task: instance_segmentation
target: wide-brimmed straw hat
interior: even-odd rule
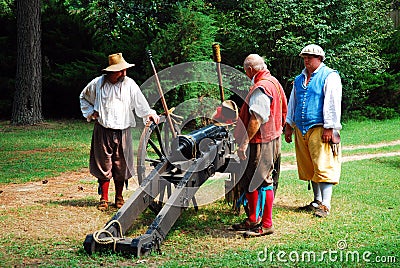
[[[109,64],[110,65],[106,68],[101,71],[108,72],[116,72],[135,66],[135,64],[130,64],[125,61],[122,55],[122,53],[115,53],[117,54],[112,54],[108,56]]]

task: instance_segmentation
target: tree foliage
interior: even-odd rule
[[[143,82],[148,77],[153,75],[147,58],[146,51],[151,49],[157,69],[161,70],[179,63],[188,62],[210,60],[211,45],[214,41],[217,30],[211,17],[207,15],[207,6],[202,0],[192,1],[173,1],[166,0],[157,2],[147,1],[87,1],[85,5],[82,1],[69,1],[70,8],[74,8],[76,12],[82,12],[90,26],[96,27],[95,38],[99,44],[103,44],[102,49],[111,53],[118,51],[129,51],[126,58],[135,59],[137,66],[134,70],[133,77]],[[183,85],[175,89],[177,94],[165,95],[170,106],[175,106],[187,99],[208,96],[212,91],[207,85]],[[129,36],[134,36],[133,40],[129,40]]]
[[[383,56],[383,45],[393,32],[393,23],[387,15],[391,6],[385,1],[368,0],[362,1],[348,0],[344,1],[336,0],[321,1],[311,0],[274,0],[267,3],[256,1],[232,1],[236,5],[222,5],[214,0],[216,8],[222,12],[222,27],[219,37],[225,49],[225,54],[232,55],[238,55],[241,59],[250,52],[256,52],[266,57],[272,72],[281,80],[287,93],[291,90],[291,82],[296,74],[303,68],[298,55],[301,50],[306,44],[315,43],[323,47],[327,55],[326,64],[340,71],[344,86],[343,103],[345,113],[363,108],[366,93],[362,86],[362,81],[366,72],[378,76],[385,72],[388,67],[388,61]],[[239,58],[231,63],[240,62]],[[236,46],[238,42],[242,46]]]
[[[304,45],[315,43],[323,47],[327,55],[326,64],[339,71],[344,85],[343,98],[343,112],[345,117],[364,114],[374,118],[396,115],[400,112],[398,99],[392,97],[399,95],[399,35],[388,15],[390,10],[398,7],[399,1],[383,0],[329,0],[325,1],[309,0],[274,0],[268,1],[246,0],[197,0],[193,1],[185,0],[176,1],[168,0],[153,1],[133,0],[48,0],[43,6],[43,40],[44,86],[44,106],[51,111],[61,104],[74,101],[81,88],[107,64],[107,54],[123,51],[124,59],[137,65],[128,72],[140,84],[153,75],[145,51],[152,49],[155,64],[159,70],[185,62],[202,61],[211,61],[211,45],[215,42],[220,43],[223,63],[241,70],[243,59],[250,53],[257,53],[264,56],[271,72],[281,81],[287,94],[291,91],[291,82],[304,66],[298,55]],[[187,99],[207,97],[215,93],[211,87],[199,83],[177,88],[178,93],[167,96],[171,106]],[[3,11],[0,18],[5,26],[0,31],[0,43],[5,46],[13,43],[14,0],[1,0],[0,5]],[[0,92],[9,92],[14,79],[5,65],[1,63],[2,77]],[[0,51],[4,59],[13,62],[15,51]],[[377,104],[382,108],[373,109]],[[57,97],[62,96],[62,103]],[[2,103],[9,102],[3,98]]]
[[[160,70],[174,65],[178,63],[202,61],[208,61],[210,57],[211,46],[214,40],[217,29],[213,24],[213,19],[201,12],[197,11],[196,1],[187,6],[178,3],[177,8],[171,15],[171,19],[174,23],[166,24],[157,34],[148,47],[153,53],[155,62]],[[209,85],[199,84],[192,84],[190,85],[182,85],[176,88],[177,94],[172,94],[168,95],[169,105],[173,106],[177,105],[185,100],[207,96],[211,97],[213,90]],[[189,72],[184,75],[191,76],[197,75],[204,70],[197,70],[196,73]]]

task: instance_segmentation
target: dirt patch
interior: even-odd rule
[[[60,202],[70,200],[77,200],[86,198],[89,193],[92,193],[97,186],[95,183],[96,179],[90,175],[87,169],[83,169],[80,171],[61,175],[57,177],[46,179],[42,181],[32,182],[21,184],[16,184],[0,185],[0,189],[3,191],[0,196],[1,208],[6,209],[15,208],[19,208],[22,206],[43,205],[50,202]]]
[[[97,201],[97,197],[96,193],[97,189],[96,179],[90,176],[89,171],[85,169],[78,172],[63,174],[57,177],[51,178],[41,181],[22,184],[16,184],[0,185],[0,204],[2,220],[0,223],[0,228],[7,231],[1,236],[18,237],[22,238],[27,237],[35,239],[39,239],[59,237],[63,237],[71,239],[82,239],[87,233],[91,233],[102,226],[107,221],[108,215],[99,213],[95,207]]]

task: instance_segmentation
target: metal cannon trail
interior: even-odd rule
[[[147,160],[154,168],[143,180],[138,188],[110,221],[105,226],[103,230],[87,236],[84,242],[84,249],[90,254],[96,251],[111,250],[136,256],[146,255],[154,250],[159,250],[161,244],[176,221],[188,206],[190,201],[197,207],[195,196],[196,192],[203,183],[217,172],[231,173],[231,180],[227,180],[225,186],[227,190],[232,189],[235,183],[236,173],[239,169],[239,161],[233,153],[234,145],[231,134],[225,126],[208,125],[187,135],[178,135],[172,142],[167,154],[163,154],[161,149],[157,149],[160,157],[156,159],[146,159],[138,160],[138,169],[142,169],[142,176],[146,168],[145,164]],[[132,226],[135,219],[148,207],[159,212],[145,234],[135,238],[127,238],[123,236]],[[148,123],[142,135],[140,148],[155,147],[155,143],[150,137],[161,137],[160,128],[153,123]],[[162,200],[162,196],[167,194],[168,198],[164,203]],[[156,196],[161,196],[161,200],[155,201]]]

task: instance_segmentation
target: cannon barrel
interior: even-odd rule
[[[200,146],[201,142],[206,139],[215,140],[227,138],[228,134],[226,128],[222,126],[217,126],[212,124],[192,132],[187,135],[178,135],[176,139],[172,141],[171,146],[171,159],[174,161],[183,161],[195,158],[197,158],[202,151],[207,150],[207,146]]]

